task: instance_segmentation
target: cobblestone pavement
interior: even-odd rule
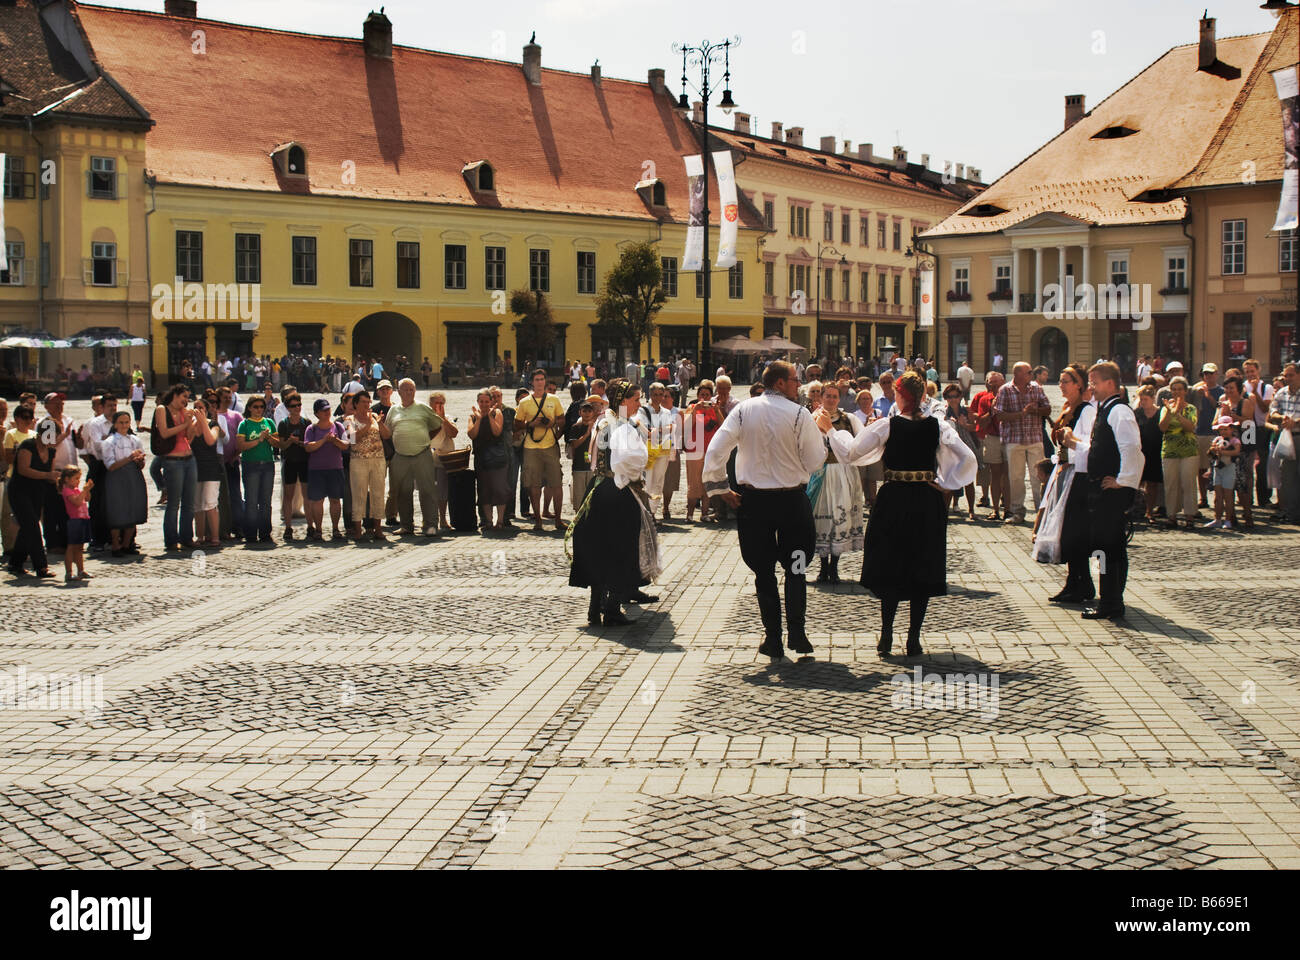
[[[855,584],[810,587],[809,628],[817,659],[772,667],[758,655],[752,581],[728,527],[669,524],[659,596],[630,628],[584,628],[586,596],[567,586],[563,542],[553,533],[406,539],[378,545],[288,543],[270,551],[237,547],[202,556],[162,557],[160,508],[142,531],[143,561],[91,561],[87,585],[0,583],[0,866],[305,867],[852,867],[907,868],[1300,867],[1300,529],[1265,526],[1256,533],[1138,531],[1133,544],[1126,622],[1081,622],[1077,610],[1046,604],[1062,573],[1030,561],[1028,528],[955,520],[950,529],[951,594],[932,603],[922,660],[877,659],[878,604]],[[450,410],[464,422],[471,396],[454,391]],[[851,582],[862,557],[850,554],[841,568]]]

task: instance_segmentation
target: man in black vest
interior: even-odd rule
[[[1089,368],[1089,382],[1097,408],[1090,436],[1074,438],[1078,446],[1086,449],[1089,517],[1092,553],[1101,552],[1100,597],[1095,607],[1084,607],[1083,619],[1121,619],[1125,613],[1123,594],[1127,578],[1126,515],[1134,500],[1144,466],[1139,430],[1133,410],[1122,402],[1119,368],[1114,363],[1102,362]]]

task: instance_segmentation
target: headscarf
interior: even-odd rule
[[[606,395],[609,401],[609,409],[617,417],[622,418],[621,407],[627,396],[634,390],[640,389],[625,378],[617,378],[608,382],[606,388]]]

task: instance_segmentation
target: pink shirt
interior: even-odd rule
[[[60,491],[64,501],[66,513],[69,518],[89,519],[88,502],[77,503],[74,498],[78,497],[81,493],[80,488],[75,488],[65,485]]]

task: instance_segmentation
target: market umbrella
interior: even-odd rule
[[[107,347],[142,346],[148,345],[150,341],[146,338],[134,336],[118,327],[89,327],[72,336],[72,345],[79,348],[85,348],[99,346]]]
[[[760,341],[765,351],[776,352],[792,352],[796,351],[803,352],[808,349],[777,334],[772,334]]]
[[[68,348],[73,345],[67,340],[56,337],[48,331],[39,329],[22,330],[0,340],[0,348],[55,349]]]
[[[761,352],[765,349],[761,344],[740,335],[711,343],[711,350],[726,353],[744,354]]]

